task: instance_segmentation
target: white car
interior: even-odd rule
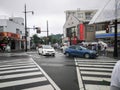
[[[38,48],[38,50],[39,56],[40,54],[43,55],[48,55],[55,56],[55,49],[49,45],[42,45],[42,46]]]

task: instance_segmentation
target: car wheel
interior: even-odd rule
[[[64,54],[67,56],[70,56],[70,54],[68,53]]]
[[[90,55],[87,53],[83,56],[88,59],[89,57],[90,59]]]

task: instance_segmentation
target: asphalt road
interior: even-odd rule
[[[62,90],[79,90],[79,87],[77,77],[76,69],[74,61],[74,58],[69,58],[65,56],[61,53],[56,53],[56,56],[55,57],[49,56],[43,56],[36,54],[38,53],[31,53],[33,52],[29,53],[30,56],[31,54],[31,56],[35,61],[36,63],[40,65],[40,67],[44,68],[43,69],[52,79],[60,88]]]

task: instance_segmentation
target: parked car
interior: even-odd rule
[[[42,46],[38,48],[38,51],[39,55],[48,55],[55,56],[55,49],[49,45],[42,45]]]
[[[69,47],[65,50],[64,54],[67,56],[77,56],[87,58],[94,58],[98,57],[98,55],[96,51],[90,50],[82,46],[78,45],[73,45]]]

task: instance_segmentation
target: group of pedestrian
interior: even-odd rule
[[[11,50],[10,45],[8,44],[0,44],[0,51],[2,52],[6,52],[4,51],[10,52]]]
[[[98,52],[98,54],[103,56],[107,54],[106,52],[107,46],[100,43],[95,43],[97,44],[89,44],[85,46],[87,48]]]

